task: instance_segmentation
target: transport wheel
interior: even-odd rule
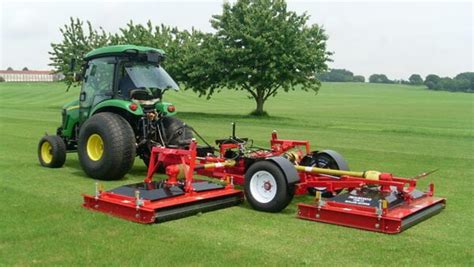
[[[319,152],[314,152],[311,154],[307,155],[300,161],[300,165],[304,166],[308,166],[322,168],[341,170],[349,171],[349,167],[343,157],[338,152],[331,150],[326,150]],[[334,196],[332,192],[327,191],[325,187],[308,188],[308,193],[311,195],[315,195],[317,191],[321,191],[321,196],[327,198]],[[335,193],[338,193],[342,190],[340,190]]]
[[[121,178],[130,170],[133,165],[136,152],[136,147],[134,133],[130,125],[124,118],[117,114],[108,112],[103,112],[95,115],[88,119],[80,129],[78,144],[78,151],[80,163],[87,175],[95,179],[108,180],[116,180]]]
[[[282,170],[275,164],[269,161],[259,161],[250,166],[245,175],[245,181],[244,186],[246,199],[252,207],[256,210],[268,212],[278,212],[284,209],[291,201],[293,197],[294,186],[289,186]]]
[[[58,168],[63,166],[65,162],[66,158],[66,146],[63,140],[60,136],[54,135],[46,135],[40,139],[38,147],[38,158],[41,165],[45,167],[54,168]]]

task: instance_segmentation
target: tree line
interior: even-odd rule
[[[306,13],[300,14],[288,10],[285,0],[239,0],[232,3],[224,2],[221,14],[213,15],[210,21],[215,33],[206,33],[195,29],[183,30],[162,24],[157,26],[148,21],[145,25],[137,24],[131,21],[116,33],[108,33],[102,28],[96,28],[88,21],[84,22],[77,18],[71,18],[69,23],[60,29],[63,36],[62,42],[51,44],[52,50],[50,54],[51,66],[65,75],[65,80],[68,85],[75,84],[72,73],[81,71],[82,59],[86,53],[98,47],[121,44],[132,44],[163,49],[167,53],[163,66],[182,87],[195,91],[201,96],[211,97],[214,93],[224,89],[240,90],[255,100],[256,108],[252,115],[265,115],[264,102],[282,91],[301,90],[318,92],[321,83],[314,74],[327,71],[327,62],[332,53],[326,50],[327,36],[323,28],[316,24],[308,24],[309,17]],[[72,58],[79,62],[74,69],[69,69]]]
[[[344,69],[330,69],[329,71],[321,73],[317,75],[318,79],[325,82],[365,82],[365,77],[361,75],[354,75],[351,71]]]
[[[384,74],[373,74],[369,76],[368,82],[371,83],[396,84],[403,84],[419,86],[425,85],[429,90],[434,90],[458,92],[474,92],[474,72],[464,72],[457,75],[453,78],[447,77],[440,77],[434,74],[428,74],[424,80],[420,74],[413,74],[406,80],[391,80]],[[354,75],[352,72],[345,69],[331,69],[316,76],[323,82],[365,82],[365,77],[361,75]]]

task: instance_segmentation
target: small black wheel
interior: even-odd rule
[[[54,168],[58,168],[63,166],[65,162],[66,158],[66,146],[63,140],[60,136],[54,135],[46,135],[40,139],[38,147],[38,158],[41,165],[45,167]]]
[[[329,150],[319,152],[315,151],[307,155],[300,161],[300,165],[314,167],[348,171],[349,167],[344,159],[340,154],[335,151]],[[321,191],[321,196],[327,198],[334,197],[333,193],[326,190],[326,188],[308,188],[308,193],[311,195],[315,195],[317,191]],[[340,190],[336,192],[337,194]]]
[[[256,210],[268,212],[278,212],[284,209],[292,200],[294,193],[294,186],[288,185],[284,174],[278,166],[272,162],[268,161],[258,161],[249,167],[245,175],[245,181],[244,186],[246,199],[252,207]]]
[[[116,180],[120,179],[130,170],[133,165],[136,152],[136,143],[133,130],[130,125],[124,118],[117,114],[108,112],[103,112],[92,116],[82,126],[80,130],[78,142],[78,153],[81,166],[87,175],[96,179],[107,180]]]

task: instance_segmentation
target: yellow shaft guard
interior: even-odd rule
[[[213,168],[226,167],[232,167],[237,163],[233,160],[227,160],[224,162],[214,163],[204,164],[203,167],[205,169]]]
[[[379,177],[381,173],[377,171],[373,171],[369,170],[369,171],[364,172],[364,178],[371,180],[379,180]]]
[[[372,180],[378,180],[381,173],[377,171],[371,171],[361,172],[349,171],[330,169],[314,167],[302,166],[295,166],[295,168],[299,171],[309,172],[314,173],[324,174],[338,176],[350,176],[364,178]]]
[[[330,169],[314,167],[300,166],[295,166],[295,168],[299,171],[309,172],[314,173],[324,174],[338,176],[344,176],[344,175],[348,176],[363,177],[364,173],[364,172],[345,171],[341,170]]]

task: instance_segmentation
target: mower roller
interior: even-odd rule
[[[236,205],[242,202],[244,195],[253,209],[268,212],[279,212],[288,206],[294,195],[311,194],[315,196],[314,203],[298,203],[297,218],[340,225],[390,234],[398,233],[440,212],[445,207],[446,199],[434,197],[434,184],[430,184],[426,193],[415,188],[420,175],[412,179],[396,177],[391,174],[374,171],[357,172],[349,171],[347,164],[340,154],[331,150],[311,151],[309,141],[279,139],[275,130],[272,134],[269,149],[253,146],[253,140],[235,137],[235,124],[233,124],[233,134],[229,138],[216,140],[217,148],[209,146],[199,147],[194,138],[187,149],[162,146],[156,146],[152,148],[147,176],[142,183],[127,185],[107,191],[96,185],[96,195],[84,195],[84,207],[140,223],[161,222],[194,214]],[[160,181],[153,181],[153,175],[160,169],[165,169],[167,178]],[[195,175],[205,176],[212,179],[203,180],[195,179]],[[243,186],[243,191],[234,187],[234,185]]]

